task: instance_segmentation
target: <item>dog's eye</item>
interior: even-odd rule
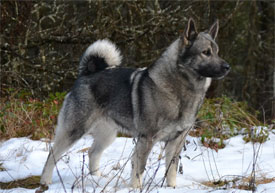
[[[207,56],[210,56],[211,54],[211,50],[209,49],[205,50],[202,52],[202,53]]]

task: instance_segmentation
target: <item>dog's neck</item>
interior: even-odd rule
[[[159,60],[158,60],[152,65],[148,67],[149,76],[155,83],[161,87],[167,88],[175,87],[170,90],[188,90],[192,92],[198,93],[202,93],[202,94],[206,92],[211,83],[211,78],[201,77],[203,76],[198,76],[196,72],[192,69],[184,66],[182,70],[178,69],[177,62],[179,54],[179,46],[183,45],[179,38],[173,42],[166,50],[162,55]],[[183,86],[186,89],[182,89]]]
[[[186,86],[190,88],[190,89],[195,91],[196,92],[206,92],[208,89],[212,81],[212,79],[208,77],[198,76],[196,72],[192,69],[187,67],[183,69],[179,72],[179,77],[180,77],[185,80],[182,82],[187,82],[190,84],[186,85]]]

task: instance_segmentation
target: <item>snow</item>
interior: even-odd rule
[[[238,177],[247,177],[251,174],[253,162],[253,151],[259,150],[259,154],[257,158],[256,175],[259,178],[275,178],[275,134],[270,131],[269,140],[261,145],[257,143],[253,147],[252,143],[245,143],[242,135],[235,136],[225,141],[226,147],[217,152],[201,145],[199,138],[187,137],[188,142],[186,146],[186,151],[182,151],[180,163],[183,169],[183,174],[178,173],[177,178],[177,188],[172,188],[166,187],[163,181],[165,170],[164,158],[162,156],[164,144],[160,143],[155,145],[148,159],[143,182],[145,187],[141,190],[134,190],[128,187],[130,180],[131,165],[130,161],[134,146],[134,141],[130,138],[118,138],[109,148],[105,150],[102,157],[100,170],[103,176],[97,177],[89,175],[87,148],[91,146],[93,140],[91,136],[86,136],[77,142],[62,158],[58,163],[53,175],[53,182],[49,187],[48,193],[71,192],[105,192],[117,192],[121,193],[136,192],[171,193],[204,193],[208,192],[219,193],[247,193],[252,191],[233,189],[227,189],[208,187],[201,183],[207,181],[229,180]],[[0,143],[0,162],[6,171],[0,171],[0,181],[5,182],[41,174],[44,165],[47,158],[49,147],[45,140],[36,141],[25,138],[14,138]],[[256,192],[271,193],[275,193],[275,181],[269,183],[258,185]],[[20,188],[5,190],[0,190],[0,192],[8,193],[12,192],[17,193],[33,193],[35,190]]]

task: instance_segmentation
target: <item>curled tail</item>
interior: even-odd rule
[[[115,66],[119,66],[122,58],[120,54],[120,50],[110,41],[106,39],[102,39],[104,40],[99,40],[90,45],[86,50],[83,55],[80,61],[79,70],[79,74],[80,76],[84,75],[88,75],[103,70],[108,67]]]

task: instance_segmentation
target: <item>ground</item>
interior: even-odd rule
[[[242,135],[235,136],[225,141],[226,145],[224,149],[214,150],[207,148],[201,144],[199,138],[188,136],[187,140],[186,149],[182,151],[181,156],[179,172],[177,176],[177,188],[172,188],[166,187],[164,179],[165,167],[163,155],[163,150],[164,144],[160,143],[155,145],[150,155],[148,160],[143,182],[145,187],[140,190],[135,190],[128,188],[129,179],[131,168],[130,159],[134,145],[133,139],[120,137],[105,151],[103,155],[100,170],[103,176],[99,177],[90,176],[88,173],[88,162],[87,149],[91,146],[93,140],[91,136],[86,136],[75,144],[62,158],[58,163],[53,175],[53,182],[49,188],[48,193],[71,192],[117,192],[121,193],[136,192],[171,193],[205,193],[209,192],[216,193],[247,193],[252,191],[242,189],[247,189],[251,176],[253,162],[253,158],[257,158],[255,167],[256,171],[256,181],[257,187],[256,192],[263,193],[275,193],[275,134],[270,131],[269,140],[262,144],[245,143]],[[9,193],[25,193],[34,192],[34,187],[21,185],[19,186],[28,188],[18,188],[6,189],[4,182],[14,181],[20,179],[25,179],[31,176],[40,176],[49,151],[47,140],[34,141],[27,138],[14,138],[0,143],[0,161],[1,165],[0,176],[0,192]]]

